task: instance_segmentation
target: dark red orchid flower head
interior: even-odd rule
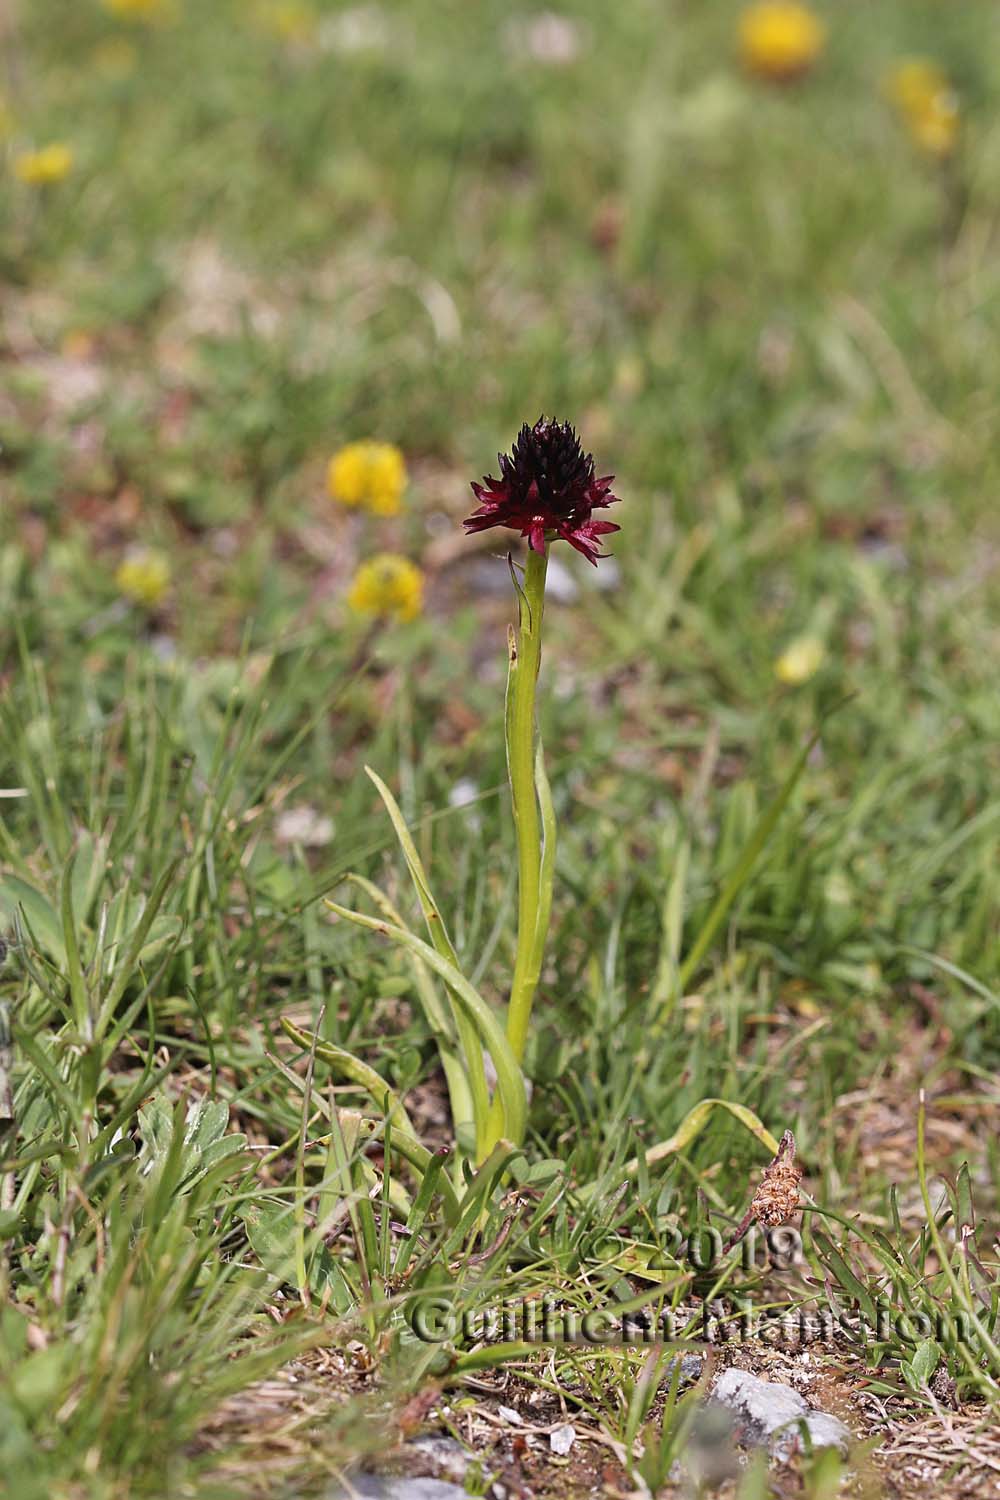
[[[537,553],[544,552],[547,540],[564,539],[595,565],[601,554],[601,538],[620,529],[615,523],[592,519],[592,511],[617,503],[618,498],[610,492],[614,476],[596,478],[593,456],[583,451],[573,426],[542,417],[533,426],[523,425],[510,454],[499,454],[500,479],[485,475],[483,484],[471,484],[480,507],[463,523],[469,534],[500,526],[517,530]]]

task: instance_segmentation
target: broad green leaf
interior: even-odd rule
[[[911,1359],[903,1363],[904,1374],[914,1390],[920,1390],[927,1387],[940,1361],[940,1350],[935,1340],[927,1338],[918,1344]]]
[[[229,1121],[229,1106],[221,1101],[202,1099],[189,1106],[185,1120],[177,1167],[178,1191],[187,1192],[221,1161],[239,1155],[246,1148],[247,1138],[240,1132],[226,1133]],[[176,1149],[174,1138],[177,1114],[163,1094],[154,1096],[138,1113],[142,1146],[139,1157],[140,1170],[148,1173],[155,1168],[162,1168]]]
[[[291,1210],[286,1206],[252,1204],[241,1210],[240,1216],[243,1220],[251,1247],[266,1270],[283,1281],[294,1281],[296,1225]],[[319,1298],[326,1296],[333,1311],[340,1315],[347,1313],[356,1305],[356,1298],[331,1251],[320,1242],[311,1248],[307,1256],[306,1273],[311,1291]]]
[[[12,923],[16,911],[20,908],[31,935],[45,954],[61,966],[65,964],[66,954],[61,925],[58,915],[47,898],[26,882],[13,875],[0,879],[0,917],[5,919],[4,926]]]

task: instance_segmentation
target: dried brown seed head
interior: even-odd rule
[[[800,1207],[799,1184],[803,1175],[802,1168],[796,1163],[794,1136],[787,1130],[782,1137],[778,1152],[770,1164],[763,1170],[761,1182],[754,1195],[751,1206],[751,1215],[762,1227],[773,1228],[785,1223]]]

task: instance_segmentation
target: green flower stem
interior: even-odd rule
[[[518,918],[517,949],[507,1022],[507,1036],[518,1064],[524,1055],[532,1004],[540,970],[543,935],[537,934],[542,857],[541,830],[535,780],[535,701],[540,662],[545,583],[548,555],[528,549],[521,600],[519,628],[511,649],[510,678],[506,729],[508,766],[516,833],[518,864]]]

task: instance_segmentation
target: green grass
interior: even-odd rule
[[[996,1266],[951,1250],[951,1219],[966,1220],[966,1153],[981,1217],[996,1215],[998,1015],[996,557],[1000,36],[997,17],[929,1],[829,6],[830,46],[814,76],[778,92],[742,78],[733,53],[735,6],[571,5],[585,50],[569,67],[546,66],[512,43],[508,6],[420,0],[383,7],[385,42],[357,52],[336,47],[338,5],[316,4],[327,43],[286,44],[235,0],[179,1],[176,25],[127,26],[85,0],[27,0],[12,8],[2,93],[13,132],[0,142],[0,685],[0,926],[10,950],[0,976],[0,1026],[9,1017],[14,1128],[5,1125],[0,1054],[0,1466],[13,1496],[226,1493],[197,1432],[213,1407],[314,1341],[364,1341],[394,1393],[467,1368],[407,1332],[412,1293],[454,1279],[456,1306],[475,1308],[489,1290],[642,1299],[632,1271],[690,1222],[736,1223],[767,1152],[727,1113],[621,1195],[625,1162],[673,1133],[703,1097],[743,1104],[775,1135],[793,1128],[817,1210],[843,1223],[806,1239],[811,1272],[932,1306],[972,1305],[994,1327]],[[577,604],[548,603],[540,711],[560,832],[552,929],[525,1067],[534,1085],[526,1155],[457,1234],[432,1193],[416,1249],[387,1225],[418,1210],[412,1170],[386,1172],[348,1108],[372,1108],[317,1058],[310,1076],[278,1023],[285,1015],[376,1067],[437,1146],[423,1082],[442,1098],[436,1051],[405,955],[330,917],[319,898],[353,902],[343,877],[357,869],[419,922],[390,825],[361,767],[370,763],[399,796],[465,971],[500,1012],[513,962],[513,849],[503,751],[505,545],[436,563],[467,509],[467,483],[540,410],[572,418],[622,496],[613,570],[576,568]],[[880,93],[885,67],[907,52],[930,52],[956,80],[964,114],[962,149],[946,167],[919,158]],[[324,493],[324,461],[341,442],[371,435],[401,444],[412,474],[404,515],[371,525],[336,510]],[[381,546],[427,563],[427,614],[416,624],[368,630],[343,607],[352,567]],[[650,1412],[639,1350],[626,1399],[612,1355],[572,1350],[557,1366],[566,1392],[618,1441],[633,1437]],[[778,823],[677,997],[672,981],[808,736],[821,735]],[[370,1440],[323,1416],[274,1483],[317,1489]],[[164,608],[149,618],[118,599],[113,571],[135,542],[164,549],[174,576]],[[74,171],[43,192],[14,182],[13,156],[54,139],[73,146]],[[846,1097],[880,1099],[913,1145],[878,1157]],[[824,639],[822,668],[797,689],[776,681],[774,659],[803,633]],[[940,1349],[965,1396],[996,1396],[1000,1362]],[[329,843],[302,848],[282,836],[281,811],[305,805],[334,824]],[[917,1089],[929,1091],[929,1182],[917,1161]],[[890,1343],[876,1378],[918,1396]],[[512,1230],[483,1262],[506,1222],[512,1181],[529,1189]],[[692,1275],[668,1256],[667,1299],[689,1297]],[[452,789],[471,779],[476,801],[455,807]],[[677,1433],[661,1420],[665,1474]]]

